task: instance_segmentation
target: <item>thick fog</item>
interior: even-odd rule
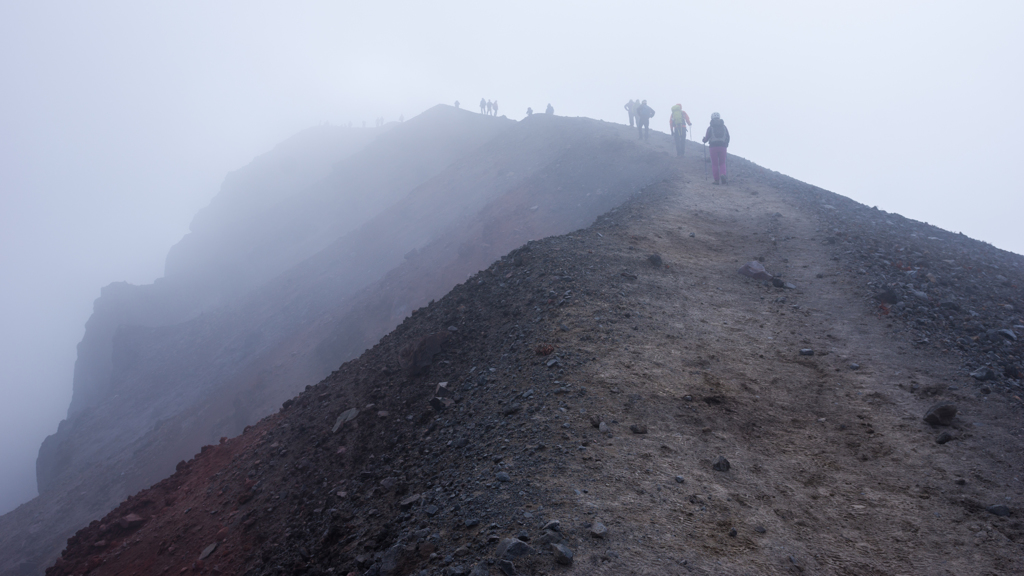
[[[114,281],[148,283],[161,276],[167,250],[187,232],[190,219],[214,197],[225,175],[301,129],[324,122],[372,127],[378,115],[390,122],[443,102],[476,111],[481,97],[499,101],[499,114],[518,119],[551,103],[557,114],[626,122],[625,101],[644,98],[657,112],[651,126],[665,132],[671,105],[681,103],[701,134],[712,112],[720,112],[732,135],[731,153],[859,201],[970,235],[1011,251],[1024,252],[1021,136],[1024,132],[1020,55],[1024,53],[1024,9],[1019,2],[931,3],[861,2],[838,8],[821,2],[772,3],[418,2],[169,2],[38,2],[0,4],[0,352],[0,513],[35,495],[34,462],[39,445],[67,413],[76,349],[100,287]]]

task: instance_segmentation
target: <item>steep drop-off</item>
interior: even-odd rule
[[[589,120],[539,116],[520,123],[438,107],[417,118],[383,131],[371,142],[334,165],[327,177],[300,190],[257,194],[256,205],[235,218],[222,206],[246,203],[237,183],[198,218],[192,232],[168,257],[168,276],[151,287],[116,286],[105,289],[82,347],[89,358],[80,357],[83,400],[42,447],[39,461],[41,497],[0,519],[0,569],[24,563],[27,571],[41,570],[75,528],[104,513],[128,495],[163,478],[201,446],[234,435],[378,340],[417,307],[444,295],[451,287],[521,243],[584,226],[666,172],[674,160],[662,151],[638,145],[624,127]],[[168,297],[147,298],[153,292],[189,300],[182,309],[167,313]],[[33,533],[18,529],[28,523],[35,527]],[[261,181],[256,171],[249,181]]]
[[[49,574],[365,574],[371,576],[545,574],[1009,574],[1022,572],[1020,377],[1024,258],[898,215],[887,214],[731,157],[730,187],[708,186],[693,148],[676,173],[608,212],[592,226],[516,248],[409,317],[370,349],[235,438],[206,447],[169,476],[78,532]],[[749,260],[761,261],[779,282],[738,276],[737,269]],[[951,420],[929,423],[922,417],[934,406],[953,406]],[[668,138],[654,138],[653,150],[668,148]]]

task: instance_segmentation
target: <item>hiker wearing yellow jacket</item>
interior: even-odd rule
[[[693,126],[686,112],[682,110],[681,104],[678,103],[671,108],[670,125],[670,131],[674,138],[677,152],[677,156],[682,157],[685,151],[685,142],[687,130],[687,126]]]

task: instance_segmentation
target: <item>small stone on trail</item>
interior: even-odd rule
[[[953,434],[948,431],[944,431],[935,439],[936,443],[940,444],[944,444],[955,438],[954,437]]]
[[[423,509],[429,516],[433,516],[436,515],[439,510],[437,506],[435,505],[430,505]]]
[[[118,523],[121,528],[124,529],[134,528],[139,526],[143,524],[145,520],[137,514],[131,513],[121,518]]]
[[[969,374],[977,380],[982,381],[993,380],[996,376],[994,370],[988,366],[983,366]]]
[[[685,482],[685,480],[683,476],[682,475],[678,475],[674,477],[676,482],[681,484]]]
[[[635,434],[648,434],[648,429],[645,424],[630,424],[630,430]]]
[[[695,233],[694,232],[690,232],[689,235],[690,238],[695,237]]]
[[[542,530],[560,531],[560,520],[551,520],[543,526]]]
[[[762,526],[758,526],[756,527],[755,528],[755,532],[762,534],[766,533],[766,529]]]
[[[656,253],[649,256],[647,260],[652,265],[658,268],[662,267],[663,263],[662,257]]]
[[[607,533],[607,528],[604,524],[600,522],[595,522],[592,526],[590,530],[591,535],[595,537],[604,538]]]
[[[502,559],[511,560],[525,555],[535,553],[534,549],[524,542],[518,539],[506,538],[499,542],[496,552],[496,556]]]
[[[854,370],[858,370],[860,367],[860,365],[856,363],[853,363],[849,364],[849,369]]]
[[[600,422],[599,427],[599,431],[602,433],[606,433],[610,432],[610,427],[604,422]]]
[[[731,537],[736,537],[738,533],[736,528],[734,527],[729,530],[728,535]]]
[[[777,288],[783,288],[785,284],[783,280],[779,278],[772,278],[771,281],[772,285]]]
[[[511,480],[510,475],[505,472],[501,472],[497,473],[496,478],[499,482],[510,482]]]
[[[1002,517],[1009,516],[1010,514],[1010,509],[1005,505],[1000,504],[991,506],[986,509],[989,513]]]
[[[714,462],[712,466],[714,470],[723,472],[727,472],[730,468],[730,464],[728,460],[723,456],[719,456]]]
[[[1013,331],[1009,329],[1001,329],[996,332],[1000,335],[1011,341],[1017,341],[1017,336]]]
[[[799,350],[799,354],[803,356],[813,356],[814,354],[814,350],[812,349],[806,348],[808,349],[801,349]]]
[[[924,417],[924,421],[930,424],[936,425],[949,426],[952,422],[958,411],[955,404],[943,402],[939,402],[928,409]]]
[[[420,494],[415,494],[410,496],[409,496],[400,501],[400,507],[402,510],[406,510],[412,507],[416,503],[420,500],[421,496]]]
[[[353,419],[358,415],[358,409],[354,408],[350,408],[341,414],[337,419],[332,429],[332,432],[337,432],[338,430],[344,423]]]
[[[206,547],[199,556],[199,560],[203,560],[210,556],[216,549],[219,543],[215,542]]]
[[[771,280],[775,282],[771,274],[767,272],[763,265],[759,261],[754,260],[743,265],[737,272],[742,275],[758,280]],[[781,287],[781,280],[779,280],[779,287]]]
[[[571,549],[562,544],[552,543],[551,547],[555,557],[555,561],[559,564],[566,565],[571,565],[573,562],[573,553]]]
[[[499,560],[497,564],[502,573],[508,576],[516,576],[517,573],[514,565],[510,561],[506,560]],[[485,572],[484,574],[489,574]],[[479,565],[483,566],[484,564]]]

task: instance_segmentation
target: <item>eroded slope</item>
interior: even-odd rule
[[[100,573],[493,574],[512,569],[521,574],[919,573],[994,574],[1017,572],[1024,534],[1020,521],[1019,382],[1005,371],[982,383],[962,371],[975,360],[967,343],[965,359],[930,344],[959,325],[956,318],[933,319],[961,283],[936,281],[925,311],[898,313],[879,307],[863,256],[836,233],[836,223],[871,219],[871,210],[733,158],[730,187],[712,187],[699,180],[700,162],[691,154],[679,175],[653,187],[586,230],[527,244],[415,313],[378,344],[239,437],[207,450],[174,474],[76,535],[52,574]],[[921,416],[936,399],[958,404],[953,440],[940,445]],[[796,289],[777,288],[736,275],[739,264],[756,257]],[[970,239],[950,238],[929,248],[935,258],[986,251]],[[1011,290],[1020,285],[1020,257],[1002,253],[997,256]],[[961,314],[1020,294],[979,292]],[[409,375],[409,350],[433,351],[426,372]],[[1019,344],[978,344],[1012,366]],[[905,330],[918,316],[932,320],[929,343]],[[886,237],[887,242],[909,242],[927,226],[901,221],[906,234]],[[574,552],[572,565],[556,563],[552,540]],[[523,556],[500,557],[512,539],[530,547]],[[451,393],[430,403],[442,380]],[[713,465],[721,455],[731,463],[727,472]],[[986,509],[1006,505],[1007,517]]]

